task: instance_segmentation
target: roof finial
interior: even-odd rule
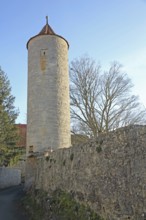
[[[46,24],[48,24],[48,16],[46,16]]]

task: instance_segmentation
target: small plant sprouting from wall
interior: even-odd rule
[[[97,146],[96,149],[96,150],[99,154],[102,150],[101,146]]]
[[[48,163],[49,160],[51,164],[52,162],[56,163],[56,160],[52,158],[49,157],[51,156],[46,156],[45,159]]]
[[[102,150],[102,146],[101,148],[103,141],[104,140],[96,140],[96,145],[97,143],[96,150],[99,154]]]
[[[50,157],[50,163],[54,162],[53,161],[52,157],[51,159]]]
[[[63,166],[65,166],[66,162],[66,160],[63,161]]]
[[[70,160],[73,161],[74,156],[73,152],[70,156]]]
[[[48,156],[46,156],[45,159],[47,162],[49,161],[50,157]]]

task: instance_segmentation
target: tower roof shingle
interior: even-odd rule
[[[39,33],[38,35],[44,35],[42,34],[51,35],[56,35],[52,28],[51,28],[49,24],[46,24]]]

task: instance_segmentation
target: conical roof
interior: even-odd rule
[[[38,35],[56,35],[53,29],[52,29],[48,23],[46,23],[46,24],[39,33]]]
[[[59,35],[57,35],[48,23],[48,18],[46,15],[46,24],[39,33],[39,34],[36,35],[28,40],[27,45],[27,47],[28,49],[28,45],[31,40],[41,35],[54,35],[59,37],[65,40],[69,48],[69,45],[66,39]]]

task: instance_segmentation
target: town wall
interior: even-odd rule
[[[67,149],[59,149],[51,153],[46,157],[42,156],[42,158],[35,159],[35,169],[33,169],[35,184],[35,188],[44,190],[49,192],[59,188],[71,193],[77,201],[87,204],[96,212],[108,220],[124,220],[128,219],[135,220],[140,220],[145,219],[146,207],[146,126],[140,126],[136,125],[119,129],[115,131],[100,135],[96,140],[92,140],[86,144],[82,144],[78,146],[74,146]]]

